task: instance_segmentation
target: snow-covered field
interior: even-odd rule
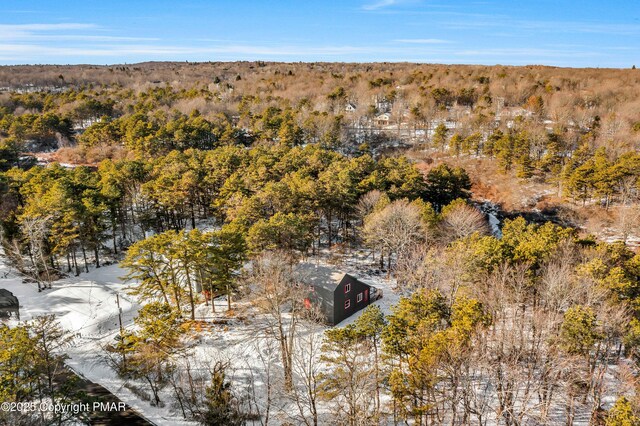
[[[153,407],[146,401],[142,400],[126,387],[124,382],[109,365],[102,345],[112,342],[119,329],[116,293],[120,293],[120,305],[122,309],[122,318],[124,327],[130,327],[139,307],[135,301],[124,293],[125,285],[117,278],[125,273],[116,265],[101,267],[79,277],[65,279],[54,282],[51,289],[38,292],[36,284],[23,283],[21,277],[7,267],[4,261],[0,265],[0,287],[11,291],[20,301],[20,321],[27,321],[39,315],[55,314],[62,327],[74,336],[71,344],[67,349],[68,360],[67,365],[89,380],[100,384],[155,424],[177,424],[184,423],[181,416],[173,415],[167,410]]]
[[[136,392],[132,391],[132,387],[145,388],[143,383],[126,383],[110,366],[103,347],[112,342],[119,330],[116,294],[120,295],[123,327],[128,328],[133,326],[133,320],[140,306],[134,298],[126,294],[126,284],[119,279],[126,272],[116,265],[104,266],[77,277],[67,278],[54,282],[51,289],[38,292],[36,284],[24,283],[21,277],[6,265],[3,257],[0,266],[0,287],[9,290],[20,300],[20,321],[27,321],[42,314],[55,314],[62,327],[75,337],[67,350],[69,366],[89,380],[100,384],[151,421],[159,425],[196,424],[184,420],[179,410],[174,406],[172,393],[167,387],[160,396],[165,405],[161,407],[153,407]],[[258,397],[256,403],[260,406],[265,387],[262,371],[269,357],[275,362],[276,352],[268,348],[268,340],[260,331],[261,319],[255,316],[245,302],[235,302],[232,308],[241,319],[232,319],[226,311],[226,300],[217,299],[215,319],[229,319],[229,325],[213,325],[196,336],[191,345],[190,365],[195,370],[206,370],[216,359],[230,362],[232,369],[231,380],[246,384],[250,375]],[[385,313],[390,313],[390,307],[398,301],[399,297],[392,287],[393,281],[387,281],[383,276],[372,274],[363,260],[351,255],[346,262],[335,268],[353,273],[367,282],[383,290],[384,298],[374,303],[379,304]],[[209,322],[215,317],[210,308],[203,304],[197,308],[197,319]],[[343,326],[352,322],[358,317],[358,312],[339,325]],[[316,326],[310,332],[320,336],[325,328]]]

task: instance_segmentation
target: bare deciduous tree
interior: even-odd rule
[[[391,260],[393,255],[400,257],[425,238],[426,233],[420,215],[419,209],[405,200],[396,200],[378,212],[374,212],[366,217],[363,231],[365,239],[368,245],[381,251],[381,267],[383,267],[383,255],[386,253],[389,273],[391,268]]]
[[[449,209],[445,208],[442,215],[442,220],[439,225],[439,232],[441,239],[445,242],[449,242],[457,239],[462,238],[477,232],[484,235],[489,234],[489,227],[485,216],[476,208],[465,203],[457,203]]]
[[[616,219],[617,227],[621,234],[623,243],[626,243],[630,236],[636,235],[637,237],[640,232],[640,208],[636,205],[624,205],[619,207],[616,213]]]
[[[22,233],[26,236],[29,244],[29,253],[34,271],[34,278],[37,279],[39,292],[41,289],[41,280],[44,279],[45,283],[44,288],[51,288],[51,283],[54,278],[51,264],[45,250],[45,240],[49,231],[51,217],[26,217],[22,219],[21,228]]]
[[[322,336],[317,329],[307,330],[297,338],[293,360],[293,371],[297,379],[293,392],[291,396],[299,414],[293,419],[300,424],[304,424],[307,426],[317,426],[319,424],[319,410],[320,376],[322,369],[322,365],[320,361],[322,342]]]
[[[376,190],[372,190],[363,195],[359,200],[357,207],[357,212],[360,218],[364,219],[367,216],[373,212],[375,207],[383,196],[383,192]]]
[[[267,252],[255,260],[247,277],[247,284],[252,288],[254,303],[261,313],[265,315],[266,322],[264,332],[279,342],[284,379],[285,390],[289,392],[293,390],[293,354],[295,346],[294,340],[296,335],[296,330],[305,310],[303,303],[304,297],[303,287],[294,276],[290,259],[286,254],[278,252]]]

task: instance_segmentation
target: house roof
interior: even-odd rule
[[[333,293],[338,285],[340,285],[343,281],[352,283],[356,281],[364,282],[351,275],[340,270],[335,269],[329,266],[319,265],[313,263],[301,262],[295,268],[301,281],[306,284],[314,287],[316,291],[325,295],[329,293]]]
[[[296,271],[300,276],[301,281],[306,284],[332,292],[333,292],[340,283],[346,274],[345,272],[323,265],[318,265],[313,263],[301,262],[295,267]]]
[[[0,289],[0,309],[6,310],[17,309],[19,308],[19,303],[17,298],[9,291],[5,289]]]

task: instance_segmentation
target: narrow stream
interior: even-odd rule
[[[499,239],[502,237],[501,224],[501,211],[500,207],[496,204],[490,201],[485,201],[479,204],[478,203],[478,208],[486,215],[491,231],[492,235]]]

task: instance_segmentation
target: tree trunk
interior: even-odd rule
[[[84,248],[84,244],[82,244],[81,247],[81,249],[84,261],[85,271],[87,274],[89,271],[88,264],[85,247]]]
[[[195,213],[193,203],[191,203],[190,209],[191,221],[192,229],[196,229]]]
[[[116,228],[116,224],[115,219],[114,222],[112,224],[112,234],[113,246],[114,254],[116,255],[118,254],[117,247],[117,243],[116,232],[117,232]]]
[[[80,270],[77,260],[76,250],[75,247],[72,253],[72,258],[73,264],[75,268],[75,276],[79,276],[80,274]]]
[[[332,216],[330,212],[329,211],[326,215],[328,232],[327,234],[328,236],[328,247],[331,247],[332,241]]]
[[[194,300],[193,289],[190,277],[190,272],[185,262],[185,275],[189,292],[190,305],[191,311],[191,318],[194,322],[195,320],[195,305]]]
[[[96,268],[100,268],[99,253],[99,249],[97,243],[94,247],[94,252]]]
[[[374,338],[373,344],[374,348],[374,355],[375,371],[376,393],[376,401],[375,399],[376,407],[376,420],[379,421],[380,419],[380,389],[379,368],[379,364],[378,345]]]

